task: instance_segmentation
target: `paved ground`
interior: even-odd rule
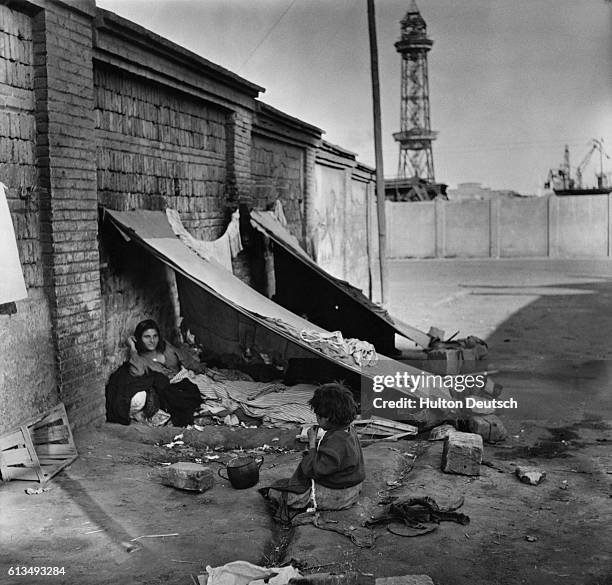
[[[391,311],[425,330],[433,323],[451,333],[474,334],[488,340],[497,380],[504,384],[504,396],[515,396],[519,408],[500,413],[511,435],[505,443],[484,448],[486,463],[479,478],[445,475],[439,469],[441,444],[418,440],[376,444],[365,449],[369,478],[362,504],[325,526],[342,529],[351,537],[305,524],[285,533],[276,529],[255,489],[236,491],[221,479],[210,492],[195,495],[159,485],[159,462],[202,459],[216,469],[237,445],[265,457],[261,482],[288,475],[298,461],[292,431],[208,429],[205,433],[186,432],[184,447],[163,447],[175,430],[107,425],[76,434],[80,458],[48,485],[52,489],[39,495],[26,496],[23,482],[11,482],[0,489],[0,583],[133,584],[190,584],[192,574],[203,573],[207,564],[214,566],[238,559],[264,564],[295,559],[315,570],[363,570],[381,576],[428,573],[437,585],[608,585],[612,583],[611,529],[609,519],[612,512],[612,407],[608,334],[612,329],[612,263],[604,261],[494,260],[488,261],[429,260],[391,263]],[[429,495],[442,504],[464,497],[461,511],[471,517],[469,526],[444,521],[435,532],[417,538],[399,537],[382,528],[366,532],[360,524],[379,508],[380,499],[388,495]],[[63,566],[66,575],[48,578],[8,577],[10,566]],[[517,463],[529,463],[547,472],[547,479],[537,487],[521,484],[512,473]]]

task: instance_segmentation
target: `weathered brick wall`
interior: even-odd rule
[[[167,338],[174,343],[178,323],[174,279],[168,268],[141,248],[125,241],[117,231],[108,226],[101,231],[101,269],[100,273],[103,302],[103,322],[104,352],[103,375],[105,380],[127,357],[127,338],[132,334],[137,323],[146,318],[152,318],[156,320]]]
[[[97,199],[93,133],[92,31],[93,2],[81,1],[72,8],[68,4],[47,2],[42,10],[33,17],[34,65],[37,135],[37,157],[41,195],[41,212],[48,221],[43,223],[42,235],[44,264],[52,308],[60,398],[65,403],[73,425],[81,425],[97,418],[104,413],[103,381],[100,374],[102,358],[101,321],[101,301],[99,271]]]
[[[265,209],[277,199],[281,200],[289,229],[298,239],[302,239],[304,176],[304,149],[299,147],[254,134],[252,142],[251,165],[251,172],[253,183],[253,207],[259,209]]]
[[[197,238],[214,240],[224,232],[228,216],[228,175],[234,176],[235,160],[228,156],[229,149],[245,150],[241,138],[243,131],[233,133],[234,123],[240,118],[212,104],[113,67],[96,64],[94,73],[96,130],[96,152],[99,200],[103,204],[114,209],[134,208],[160,210],[167,206],[178,210],[186,228]],[[101,275],[104,312],[104,378],[122,362],[126,354],[125,341],[139,321],[145,318],[154,318],[171,341],[175,341],[179,318],[173,273],[145,252],[125,243],[114,229],[105,227],[101,238],[102,270]],[[240,181],[232,180],[237,198]]]
[[[159,209],[167,205],[179,211],[186,227],[196,237],[213,240],[223,229],[225,217],[226,163],[226,114],[224,110],[117,69],[96,65],[94,79],[95,85],[96,153],[99,202],[116,209],[136,208]]]
[[[0,314],[0,433],[52,406],[58,401],[55,355],[53,344],[50,306],[44,287],[42,264],[40,190],[37,185],[36,154],[36,133],[33,56],[32,24],[29,16],[0,5],[0,180],[7,188],[6,192],[29,297],[16,303],[16,314]]]

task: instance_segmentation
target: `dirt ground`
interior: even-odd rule
[[[216,566],[238,559],[269,566],[295,560],[308,572],[359,570],[381,576],[427,573],[437,585],[612,584],[612,451],[612,401],[609,333],[612,329],[612,262],[555,260],[394,261],[390,267],[390,312],[423,329],[435,324],[450,333],[473,334],[486,339],[491,349],[489,367],[499,370],[494,379],[504,385],[503,398],[514,397],[519,407],[498,412],[510,435],[502,444],[486,445],[479,478],[443,474],[439,469],[442,445],[418,438],[395,443],[381,442],[364,448],[368,477],[361,503],[349,512],[321,515],[319,528],[307,523],[285,532],[273,524],[256,488],[237,491],[219,477],[212,489],[202,494],[178,491],[158,482],[161,463],[199,459],[216,471],[240,448],[264,458],[260,484],[290,474],[300,456],[294,430],[209,428],[184,432],[185,446],[164,447],[180,429],[105,424],[76,433],[80,458],[48,484],[48,492],[27,496],[23,490],[36,484],[14,481],[0,486],[0,583],[133,584],[189,584],[209,566]],[[442,505],[464,499],[459,511],[471,518],[468,525],[442,521],[434,532],[418,537],[398,536],[383,526],[368,530],[361,525],[380,509],[379,502],[389,496],[430,496]],[[547,473],[539,486],[523,485],[513,473],[518,464],[527,464]],[[63,567],[65,574],[49,577],[9,576],[10,567]]]

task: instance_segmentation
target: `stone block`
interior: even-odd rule
[[[160,474],[161,476],[161,482],[165,485],[185,490],[203,492],[213,487],[214,481],[214,475],[210,468],[195,463],[187,462],[178,462],[162,469]]]
[[[452,473],[473,476],[478,476],[480,473],[480,465],[482,460],[483,448],[483,441],[481,436],[473,433],[456,432],[450,434],[445,441],[443,451],[441,469],[446,473]]]
[[[483,440],[489,443],[496,443],[504,440],[507,436],[507,432],[502,422],[499,417],[493,414],[489,414],[485,415],[473,415],[468,421],[468,428],[469,432],[477,434],[481,436]]]
[[[420,575],[407,575],[378,578],[376,580],[375,585],[435,585],[431,577],[427,575],[422,574]]]
[[[430,430],[429,440],[432,441],[444,440],[448,437],[450,433],[457,432],[454,426],[450,424],[443,424]]]
[[[441,348],[428,351],[428,362],[426,368],[434,374],[445,375],[458,375],[462,371],[463,363],[463,357],[461,349],[451,348]]]

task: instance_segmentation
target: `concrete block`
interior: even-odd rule
[[[499,417],[493,414],[489,414],[485,415],[473,415],[468,421],[468,428],[469,432],[477,434],[481,436],[483,440],[489,443],[496,443],[504,440],[507,436],[507,432],[502,422]]]
[[[180,489],[194,491],[203,492],[214,486],[214,475],[210,468],[195,463],[187,462],[179,462],[161,469],[161,482],[166,485]]]
[[[444,375],[456,375],[461,373],[463,365],[463,357],[461,349],[449,348],[444,348],[440,349],[433,349],[428,352],[428,359],[426,367],[428,370],[435,374]]]
[[[322,573],[316,573],[297,578],[293,578],[289,580],[289,585],[376,585],[376,580],[373,574],[367,574],[355,572],[340,573],[342,574]]]
[[[482,460],[483,448],[483,441],[481,436],[473,433],[456,432],[450,434],[445,441],[443,451],[441,469],[446,473],[451,473],[474,476],[480,475],[480,465]]]
[[[378,578],[376,580],[375,585],[435,585],[431,577],[427,575],[422,574],[420,575],[407,575]]]
[[[481,395],[486,396],[493,398],[498,398],[501,394],[503,389],[502,385],[495,382],[489,378],[487,378],[485,385],[481,392]]]
[[[430,431],[429,440],[432,441],[444,440],[448,437],[450,433],[457,431],[454,426],[450,424],[443,424],[434,428]]]

